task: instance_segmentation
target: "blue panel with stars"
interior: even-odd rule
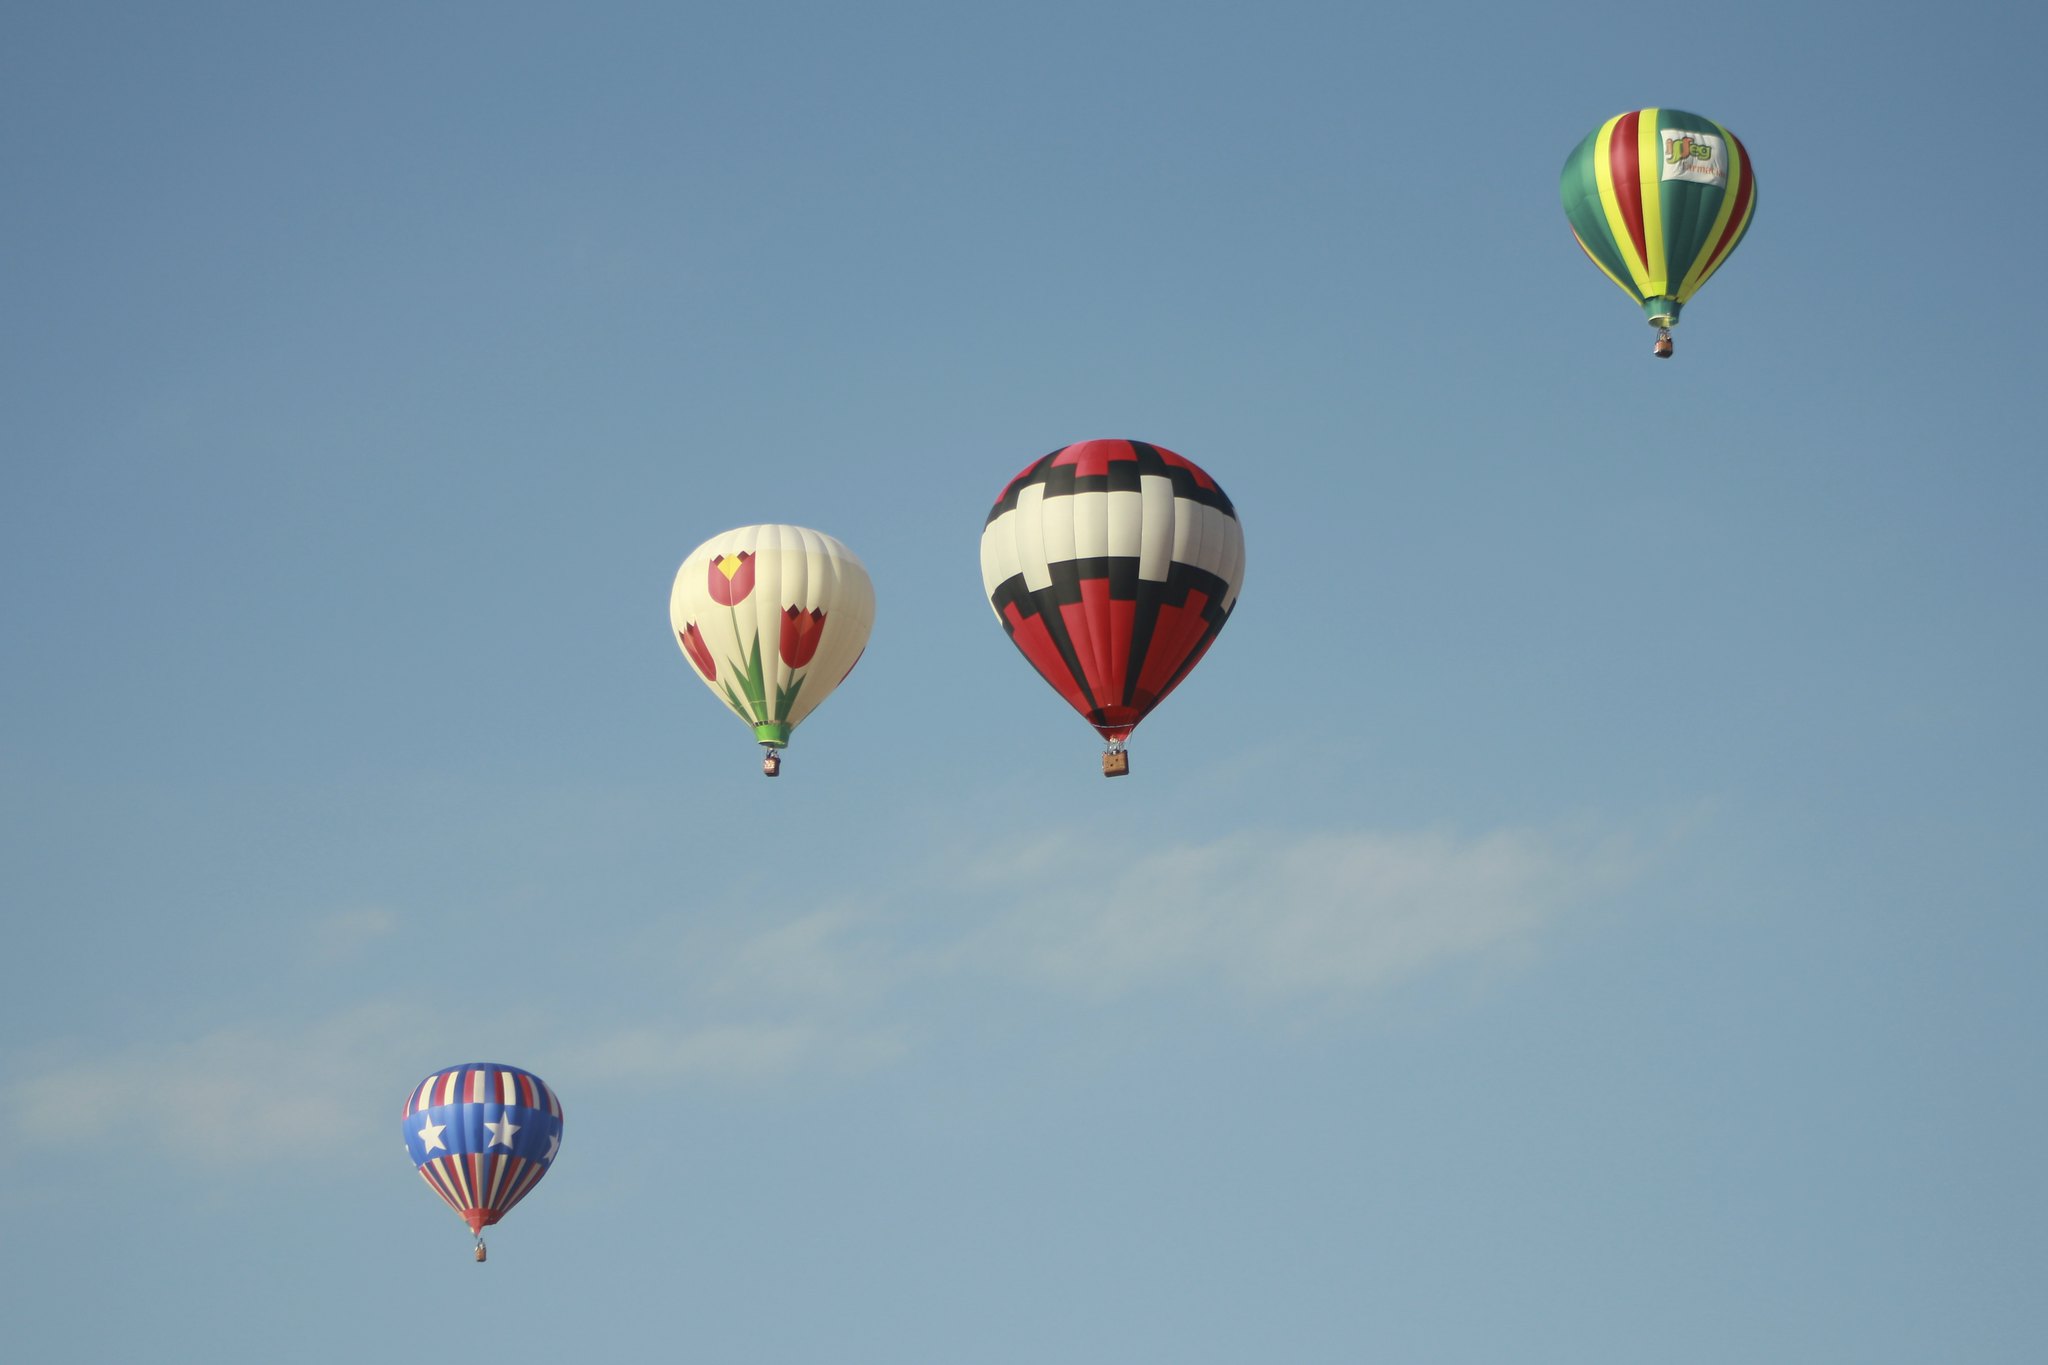
[[[435,1106],[408,1116],[404,1125],[408,1151],[416,1166],[440,1155],[456,1153],[508,1153],[544,1163],[552,1160],[559,1147],[563,1120],[535,1109],[485,1102]]]
[[[402,1129],[409,1155],[427,1184],[479,1233],[509,1210],[546,1174],[559,1150],[563,1128],[562,1105],[552,1090],[533,1073],[501,1064],[471,1063],[436,1071],[413,1088],[402,1111]]]

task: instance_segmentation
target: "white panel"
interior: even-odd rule
[[[1109,495],[1104,491],[1089,491],[1072,495],[1066,500],[1072,504],[1073,546],[1075,558],[1100,558],[1109,554]]]
[[[1148,581],[1163,582],[1168,578],[1174,547],[1175,504],[1171,478],[1164,476],[1147,475],[1141,477],[1140,578]]]
[[[1221,518],[1225,524],[1218,526],[1218,539],[1228,548],[1228,554],[1220,558],[1216,572],[1231,585],[1222,602],[1226,610],[1234,606],[1243,580],[1245,567],[1244,544],[1241,524],[1233,517]]]
[[[985,526],[980,545],[981,564],[985,595],[992,598],[996,588],[1018,571],[1017,557],[1015,549],[1016,529],[1016,514],[1014,510],[1007,510]]]
[[[1075,495],[1058,495],[1048,498],[1041,496],[1039,514],[1040,533],[1044,565],[1068,562],[1076,558],[1076,526],[1074,513]],[[1028,567],[1031,556],[1031,548],[1028,543],[1023,549]]]
[[[775,654],[779,633],[780,604],[784,600],[783,571],[789,555],[782,549],[783,539],[780,526],[764,526],[756,529],[755,591],[740,605],[742,627],[750,637],[744,644],[750,648],[755,637],[761,641],[764,681],[771,703],[777,683],[786,680]]]
[[[1200,504],[1186,499],[1176,499],[1173,505],[1174,517],[1174,534],[1172,556],[1174,563],[1204,567],[1202,558],[1203,552],[1205,524],[1202,514],[1206,509]]]
[[[1124,558],[1137,558],[1141,556],[1143,544],[1142,530],[1144,509],[1142,492],[1124,490],[1105,494],[1108,508],[1108,555]]]
[[[1174,549],[1174,560],[1219,574],[1231,555],[1231,540],[1236,537],[1230,519],[1222,512],[1197,501],[1179,501],[1174,509],[1188,529],[1188,538]]]
[[[1050,559],[1048,551],[1043,485],[1031,484],[1020,490],[1017,506],[1017,526],[1016,549],[1019,569],[1023,573],[1027,589],[1035,592],[1050,588],[1051,578],[1047,566]],[[1071,539],[1071,523],[1066,530]]]

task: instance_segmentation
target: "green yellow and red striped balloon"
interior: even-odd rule
[[[1710,119],[1674,109],[1644,108],[1610,118],[1578,145],[1563,167],[1560,186],[1564,208],[1580,246],[1596,266],[1641,305],[1651,325],[1660,329],[1659,355],[1669,355],[1668,329],[1676,324],[1682,307],[1724,262],[1747,231],[1756,206],[1756,179],[1746,148],[1730,131]]]

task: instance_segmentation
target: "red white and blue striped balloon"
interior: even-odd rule
[[[549,1086],[533,1073],[501,1063],[469,1063],[438,1070],[411,1089],[402,1112],[402,1126],[407,1150],[425,1182],[466,1221],[477,1236],[517,1204],[547,1174],[559,1150],[563,1126],[562,1104]]]

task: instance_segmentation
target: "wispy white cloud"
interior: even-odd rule
[[[215,1031],[191,1039],[147,1041],[97,1055],[81,1055],[74,1049],[42,1049],[12,1059],[17,1077],[0,1084],[0,1136],[10,1145],[39,1148],[118,1142],[129,1150],[239,1168],[329,1157],[386,1136],[406,1087],[434,1066],[484,1058],[435,1053],[423,1060],[420,1040],[464,1037],[460,1023],[409,1007],[380,1004],[340,1012],[296,1027],[272,1023]],[[582,1085],[623,1079],[658,1086],[771,1078],[809,1071],[851,1075],[895,1059],[901,1046],[886,1030],[836,1027],[814,1022],[714,1023],[692,1028],[659,1023],[577,1032],[529,1019],[519,1032],[550,1035],[555,1041],[520,1050],[519,1061]]]
[[[693,943],[688,953],[694,985],[706,993],[843,1015],[885,1006],[933,982],[965,978],[1017,988],[1074,990],[1104,999],[1143,989],[1227,990],[1254,1002],[1342,1004],[1427,971],[1525,956],[1547,928],[1635,876],[1645,858],[1620,836],[1512,828],[1471,837],[1444,831],[1341,831],[1248,833],[1129,854],[1082,830],[1055,833],[968,860],[942,860],[866,906],[842,905],[813,912],[724,944]]]
[[[31,1146],[67,1145],[116,1138],[145,1149],[223,1165],[265,1158],[300,1159],[341,1149],[353,1141],[364,1115],[387,1109],[393,1074],[401,1075],[416,1051],[421,1020],[402,1007],[379,1003],[338,1013],[298,1029],[259,1025],[214,1031],[192,1039],[146,1042],[96,1057],[45,1055],[24,1060],[22,1075],[1,1090],[15,1140]]]
[[[970,956],[982,970],[1022,974],[1104,995],[1180,980],[1219,985],[1258,999],[1355,996],[1454,961],[1523,952],[1546,925],[1629,878],[1639,860],[1621,841],[1510,830],[1467,839],[1445,832],[1389,833],[1370,831],[1240,835],[1113,860],[1100,858],[1095,841],[1078,835],[1029,847],[968,871],[984,892],[1004,899],[1003,910],[971,946]]]
[[[325,966],[343,965],[359,960],[379,942],[393,936],[400,926],[397,915],[386,908],[364,907],[333,913],[310,922],[305,931],[311,955],[318,964]]]
[[[835,904],[756,931],[735,940],[698,946],[693,980],[700,990],[717,997],[841,1011],[861,1009],[916,969],[903,935],[901,917],[873,907]]]
[[[1428,970],[1524,957],[1547,929],[1635,876],[1647,858],[1622,836],[1586,830],[1507,829],[1469,837],[1443,830],[1266,832],[1170,845],[1133,855],[1081,830],[1053,833],[982,855],[936,859],[865,903],[842,902],[731,937],[704,930],[682,949],[683,972],[697,998],[842,1020],[901,1006],[926,985],[967,978],[984,987],[1072,990],[1107,999],[1140,989],[1226,990],[1254,1002],[1341,1005]]]
[[[896,1059],[903,1052],[902,1040],[884,1029],[844,1030],[810,1022],[714,1025],[693,1029],[653,1026],[630,1028],[555,1049],[555,1060],[568,1071],[591,1081],[626,1080],[641,1084],[673,1084],[696,1080],[743,1080],[779,1076],[806,1070],[824,1070],[841,1074],[862,1072]]]
[[[1550,926],[1634,876],[1642,859],[1618,838],[1508,829],[1471,838],[1440,832],[1335,831],[1243,834],[1108,860],[1086,834],[1055,835],[974,860],[947,859],[902,880],[889,899],[816,908],[754,931],[689,942],[684,988],[640,1010],[615,1001],[603,1019],[520,1018],[520,1058],[562,1084],[620,1080],[681,1087],[816,1075],[853,1076],[897,1062],[942,1029],[962,994],[940,988],[965,983],[978,992],[1077,992],[1102,1000],[1140,991],[1226,992],[1255,1006],[1342,1011],[1395,984],[1430,972],[1524,958]],[[0,1136],[34,1147],[118,1140],[198,1162],[298,1161],[360,1147],[408,1081],[455,1056],[421,1057],[423,1037],[459,1047],[490,1036],[478,1022],[387,1002],[284,1025],[271,1021],[100,1053],[15,1053],[0,1088]],[[312,932],[325,951],[349,954],[395,930],[396,919],[373,909],[333,917]]]

